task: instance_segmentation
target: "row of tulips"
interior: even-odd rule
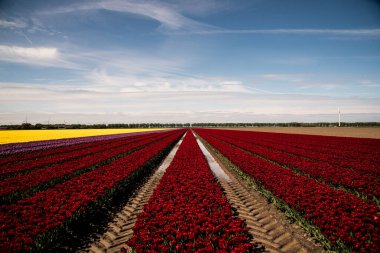
[[[295,139],[288,139],[278,138],[278,135],[264,134],[261,135],[257,133],[251,132],[234,131],[233,133],[230,131],[221,131],[223,135],[232,137],[238,139],[264,146],[277,149],[289,153],[291,153],[310,158],[315,160],[324,161],[342,167],[348,167],[362,173],[368,173],[378,175],[380,171],[378,170],[380,158],[380,149],[372,148],[370,153],[361,153],[351,147],[349,151],[344,151],[341,147],[329,148],[324,147],[325,143],[321,141],[316,145],[312,145],[296,135],[293,135]],[[378,142],[380,146],[380,141],[374,139],[374,142]]]
[[[23,155],[19,155],[20,162],[16,163],[8,163],[0,166],[0,175],[3,177],[9,177],[13,176],[18,173],[22,172],[22,174],[27,173],[31,170],[36,171],[41,168],[51,165],[61,166],[58,164],[63,164],[71,160],[75,160],[79,159],[83,157],[96,155],[103,152],[106,145],[108,149],[113,149],[122,148],[126,143],[131,142],[139,141],[143,139],[147,139],[152,138],[158,134],[150,134],[146,135],[131,137],[125,137],[123,138],[97,142],[91,146],[83,148],[82,147],[78,148],[77,146],[70,146],[72,150],[65,148],[65,152],[60,152],[60,149],[56,149],[56,153],[52,154],[48,156],[41,155],[36,157],[32,160],[23,160]]]
[[[45,150],[35,151],[19,154],[11,155],[7,155],[0,158],[0,165],[2,166],[6,164],[9,164],[22,162],[30,160],[38,159],[44,157],[46,157],[62,153],[70,152],[76,150],[84,149],[89,147],[96,146],[96,145],[98,141],[95,141],[91,142],[76,144],[65,146],[47,149]]]
[[[153,132],[138,132],[136,133],[115,134],[87,137],[68,138],[64,139],[52,140],[37,141],[21,143],[16,143],[4,144],[0,145],[0,156],[15,155],[20,153],[40,151],[41,150],[47,150],[56,148],[61,147],[83,143],[87,143],[97,141],[107,140],[111,139],[134,136],[142,135]],[[157,132],[163,132],[167,130],[154,131]]]
[[[269,160],[277,163],[283,166],[297,170],[307,174],[319,180],[339,186],[342,186],[351,190],[360,192],[371,199],[380,197],[380,178],[371,174],[337,166],[323,161],[311,160],[300,155],[293,154],[279,150],[276,145],[266,147],[264,146],[258,145],[250,140],[242,140],[239,138],[235,138],[233,131],[217,131],[209,130],[208,134],[212,136],[250,152],[261,156]]]
[[[316,181],[306,176],[296,174],[290,170],[276,165],[215,138],[210,135],[210,130],[197,129],[196,132],[247,175],[262,187],[270,192],[270,194],[280,200],[282,204],[290,208],[298,217],[302,217],[312,224],[312,227],[318,228],[330,241],[326,246],[337,249],[342,253],[348,249],[353,252],[380,252],[380,241],[379,237],[380,229],[380,210],[377,205],[371,202],[366,202],[356,196],[341,190],[336,190],[326,185]]]
[[[376,154],[365,154],[352,152],[340,153],[338,149],[333,150],[314,147],[312,147],[305,143],[298,143],[293,145],[276,142],[265,140],[249,139],[253,142],[260,145],[276,149],[285,152],[294,154],[308,158],[314,160],[322,161],[330,163],[340,167],[348,168],[364,174],[370,174],[379,175],[380,173],[378,169],[380,158],[380,154],[376,159]],[[248,141],[247,137],[244,139]]]
[[[380,157],[380,145],[379,140],[375,139],[344,137],[325,136],[317,135],[289,134],[264,132],[246,131],[238,131],[237,134],[242,134],[247,137],[249,136],[261,140],[272,140],[278,143],[285,143],[294,146],[301,146],[311,149],[315,149],[322,153],[332,153],[349,158],[356,154],[360,154],[366,159],[374,161],[378,160]]]
[[[244,222],[237,217],[218,183],[212,173],[204,156],[197,143],[193,134],[189,131],[186,136],[169,167],[145,207],[143,212],[138,215],[137,221],[133,229],[135,235],[126,243],[138,252],[254,252],[254,247],[250,242],[250,237]]]
[[[60,231],[67,229],[68,225],[80,219],[81,214],[88,212],[98,203],[108,201],[112,195],[121,187],[120,185],[128,183],[131,184],[137,183],[134,178],[147,163],[154,160],[156,156],[173,144],[183,134],[183,130],[175,130],[159,141],[148,144],[144,148],[125,156],[115,160],[92,171],[83,174],[70,180],[38,193],[30,197],[22,199],[10,205],[4,205],[0,207],[0,249],[6,252],[17,252],[21,250],[29,250],[36,247],[41,250],[46,250],[45,244],[51,243],[52,239]],[[152,169],[150,166],[146,168]],[[144,175],[148,171],[144,171]]]
[[[292,134],[268,133],[265,133],[266,136],[272,136],[279,139],[283,141],[289,141],[293,143],[298,143],[296,142],[305,143],[312,146],[319,147],[323,146],[323,148],[334,150],[340,149],[343,152],[353,152],[365,154],[370,154],[377,153],[380,149],[380,145],[378,139],[362,138],[344,137],[328,136],[314,135]]]
[[[104,146],[94,148],[92,153],[74,160],[63,163],[58,163],[32,172],[28,174],[22,174],[0,181],[0,198],[9,203],[10,200],[13,200],[20,196],[22,197],[29,192],[46,188],[46,184],[50,187],[58,182],[62,182],[67,177],[76,176],[81,173],[95,169],[99,166],[108,163],[117,158],[132,152],[135,148],[140,148],[152,142],[160,140],[171,133],[166,133],[164,134],[155,134],[149,135],[149,138],[145,135],[133,138],[129,138],[114,142],[107,145],[107,150],[104,150]],[[51,181],[55,178],[54,182]]]

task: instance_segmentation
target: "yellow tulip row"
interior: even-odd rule
[[[138,128],[140,129],[65,129],[43,130],[0,130],[0,144],[14,143],[35,141],[59,139],[68,138],[83,137],[104,135],[115,134],[141,132],[163,130],[160,128],[154,128],[144,129]]]

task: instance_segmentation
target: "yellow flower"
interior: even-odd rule
[[[162,130],[159,128],[150,128],[148,129],[68,129],[46,130],[0,130],[0,144],[26,142],[43,140],[47,140],[68,138],[81,137],[94,136],[114,134],[140,132]]]

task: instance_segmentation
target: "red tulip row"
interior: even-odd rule
[[[94,146],[96,146],[98,142],[88,142],[90,143],[85,143],[67,146],[64,147],[52,148],[44,150],[25,153],[19,154],[13,155],[15,154],[9,155],[7,155],[1,158],[0,159],[0,165],[15,163],[22,161],[30,160],[34,159],[38,159],[42,157],[45,157],[58,154],[86,148]]]
[[[82,169],[92,167],[100,163],[112,158],[128,152],[135,148],[140,147],[169,135],[169,133],[163,134],[155,134],[148,137],[144,135],[137,138],[124,139],[107,145],[107,150],[104,150],[104,146],[93,148],[94,153],[85,155],[88,151],[78,152],[79,159],[72,160],[64,163],[60,163],[34,171],[28,174],[19,174],[14,177],[5,179],[0,182],[0,197],[2,197],[12,193],[20,194],[20,191],[26,191],[33,187],[39,186],[41,184],[70,174]]]
[[[65,161],[75,159],[86,156],[92,156],[96,153],[100,153],[104,151],[104,146],[107,146],[108,149],[113,149],[118,147],[122,147],[127,142],[133,142],[142,138],[149,139],[157,135],[146,135],[127,138],[115,139],[104,141],[96,142],[96,145],[94,145],[78,150],[76,146],[70,147],[74,150],[69,151],[67,148],[63,148],[67,151],[64,153],[59,153],[52,155],[48,157],[44,156],[39,157],[35,157],[34,160],[27,160],[19,163],[13,164],[5,164],[0,167],[0,175],[11,174],[28,170],[39,167],[44,166],[55,164],[65,162]],[[23,155],[19,155],[20,160],[23,160]],[[55,149],[56,152],[60,150]]]
[[[75,217],[79,217],[78,213],[85,212],[92,204],[102,200],[102,197],[108,199],[107,194],[111,194],[118,185],[126,180],[141,168],[145,164],[180,137],[184,130],[170,131],[172,132],[160,141],[152,143],[137,151],[115,160],[108,164],[99,167],[95,170],[81,175],[70,180],[29,197],[18,201],[10,205],[1,206],[0,211],[0,248],[5,251],[10,251],[15,252],[20,251],[23,247],[28,250],[34,245],[36,241],[48,232],[54,229],[65,229],[65,222],[75,220]]]
[[[233,137],[233,132],[231,131],[222,132],[209,130],[209,135],[248,151],[259,155],[286,167],[294,168],[307,174],[315,178],[320,179],[326,182],[345,187],[359,192],[371,198],[374,197],[380,198],[380,178],[374,175],[367,173],[363,173],[345,168],[339,167],[323,161],[311,160],[302,156],[289,153],[277,150],[276,145],[269,146],[267,147],[256,145],[256,143],[250,143]]]
[[[356,196],[341,190],[336,190],[324,184],[318,182],[308,177],[296,174],[290,170],[283,168],[249,153],[245,152],[222,141],[211,137],[209,130],[199,130],[195,131],[209,143],[218,150],[232,162],[268,190],[276,197],[280,199],[321,230],[329,239],[334,246],[339,248],[339,240],[352,249],[352,252],[380,252],[380,241],[379,237],[380,229],[380,209],[373,203],[366,202]]]
[[[342,167],[349,167],[361,173],[368,173],[377,175],[380,174],[379,168],[380,154],[380,150],[373,149],[371,153],[361,153],[355,150],[343,151],[340,147],[336,147],[333,149],[324,147],[325,143],[326,142],[320,141],[318,146],[316,145],[312,145],[293,134],[294,139],[288,139],[282,140],[276,135],[265,134],[261,135],[257,133],[237,131],[217,131],[222,135],[237,139],[271,148],[274,148],[288,153],[292,153],[301,156],[307,157],[313,159],[327,162]]]
[[[329,149],[333,151],[339,150],[343,153],[347,152],[351,153],[372,154],[379,154],[380,148],[380,142],[376,139],[363,138],[341,137],[330,136],[312,135],[294,134],[266,133],[261,133],[268,137],[272,136],[274,138],[285,142],[296,143],[306,143],[311,146],[316,147],[321,147],[321,146],[327,150]],[[251,134],[260,135],[260,133],[254,132],[248,132]]]
[[[133,229],[135,235],[126,243],[139,252],[253,252],[254,247],[250,242],[248,231],[243,221],[236,217],[220,186],[213,175],[192,133],[188,132],[169,167],[145,207],[143,212],[138,215],[137,221]]]
[[[372,161],[378,161],[380,157],[380,144],[379,140],[375,139],[356,138],[313,135],[292,134],[276,133],[263,132],[245,131],[238,131],[237,135],[254,138],[256,140],[269,140],[294,146],[299,146],[308,149],[316,150],[321,153],[325,153],[330,154],[330,153],[349,158],[358,154],[367,160]]]
[[[311,147],[304,143],[300,144],[293,145],[273,142],[264,141],[250,140],[254,143],[286,152],[309,158],[315,160],[324,161],[334,165],[351,169],[363,174],[367,174],[380,175],[379,167],[380,155],[377,159],[374,154],[360,154],[352,152],[344,154],[339,154],[339,149],[331,150],[324,150],[322,153],[320,148]]]

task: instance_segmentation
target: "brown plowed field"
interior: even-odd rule
[[[370,128],[372,127],[339,127],[341,128],[335,127],[257,127],[253,128],[222,128],[225,129],[247,131],[270,132],[283,133],[299,134],[322,135],[331,136],[350,137],[365,138],[369,138],[380,139],[380,128],[376,127]]]

